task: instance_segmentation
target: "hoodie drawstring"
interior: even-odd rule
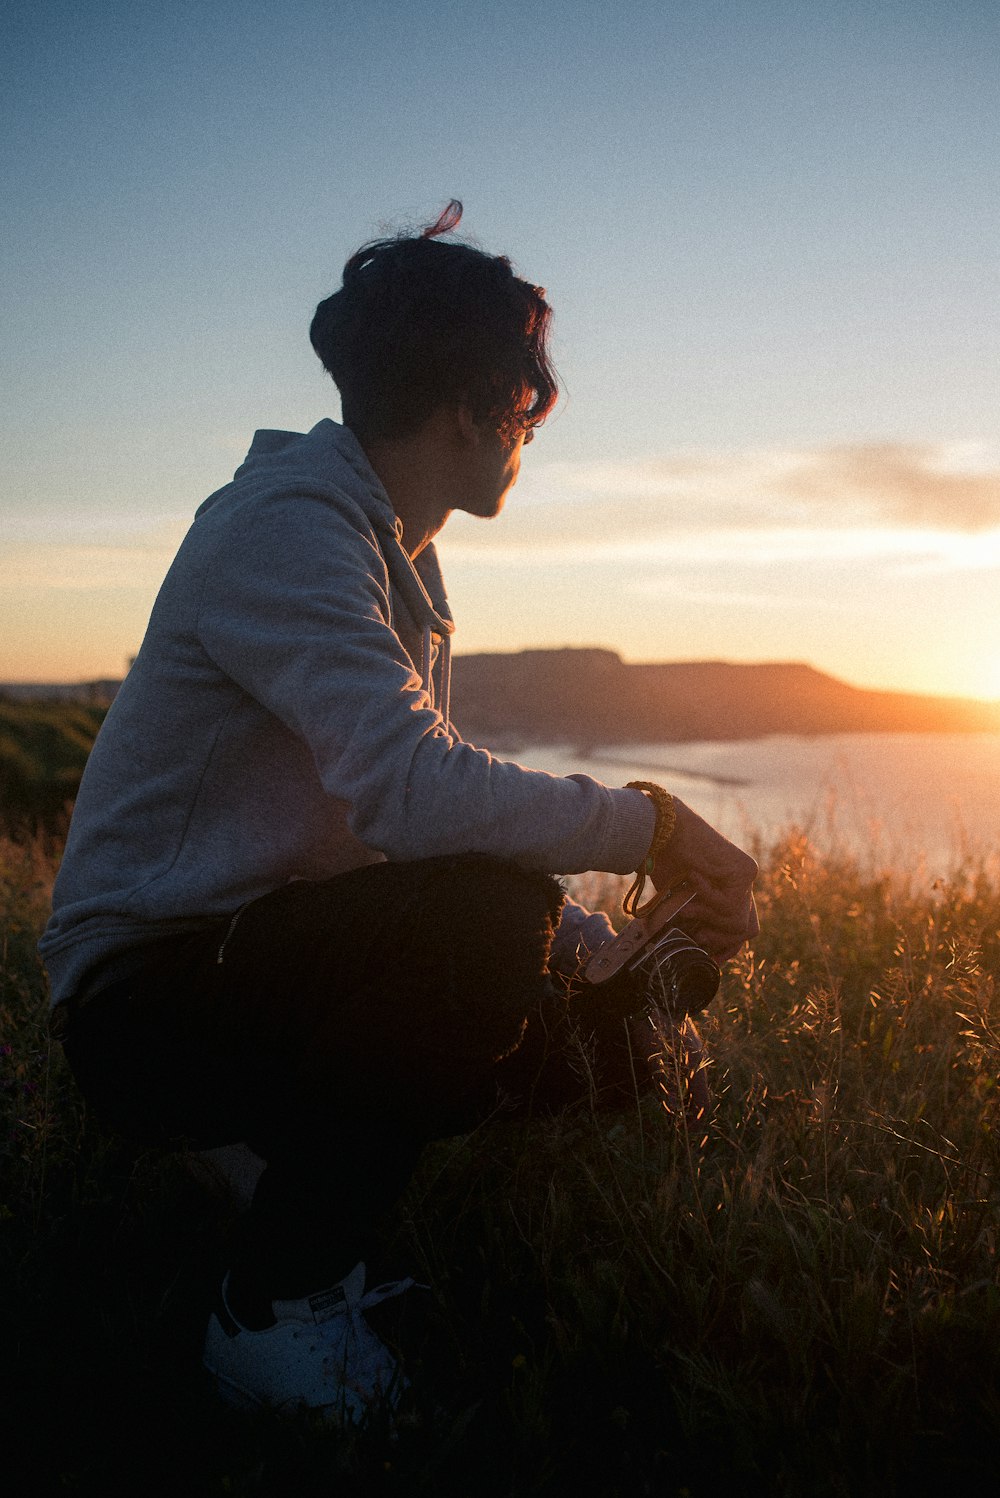
[[[450,728],[451,653],[451,636],[446,634],[441,638],[441,654],[439,675],[440,691],[440,698],[438,707],[446,728]]]
[[[398,531],[394,530],[391,534],[384,533],[382,549],[391,583],[395,586],[414,623],[421,628],[421,654],[420,669],[422,685],[447,725],[449,721],[451,669],[450,637],[455,627],[444,600],[436,607],[416,568],[401,543]],[[435,636],[441,641],[441,653],[438,692],[434,691],[433,645]]]
[[[450,725],[451,649],[450,635],[442,633],[438,637],[440,644],[437,691],[433,680],[433,648],[435,631],[430,623],[425,623],[422,632],[421,661],[421,675],[422,685],[439,712],[446,726]]]

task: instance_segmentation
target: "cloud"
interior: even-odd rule
[[[971,539],[978,539],[995,565],[1000,524],[1000,451],[976,444],[880,444],[718,453],[686,453],[622,464],[551,463],[533,468],[528,454],[520,483],[500,520],[488,526],[456,516],[441,542],[449,559],[489,548],[491,555],[558,550],[563,557],[633,554],[637,548],[650,557],[660,545],[678,560],[690,547],[716,548],[736,542],[749,553],[791,555],[915,554],[959,562]]]
[[[440,540],[446,567],[462,562],[544,568],[605,562],[627,564],[635,583],[643,571],[679,573],[717,565],[721,557],[744,568],[822,566],[827,569],[876,565],[900,572],[1000,569],[1000,451],[981,444],[849,444],[824,448],[681,453],[624,464],[536,463],[528,452],[520,482],[500,519],[486,523],[458,513],[449,523]],[[189,517],[91,516],[55,526],[35,516],[12,520],[0,562],[0,585],[7,587],[140,590],[155,593],[189,524]]]
[[[963,532],[977,532],[1000,527],[1000,465],[998,455],[967,445],[922,445],[882,444],[865,446],[841,446],[806,455],[782,479],[779,493],[793,493],[807,503],[828,508],[844,501],[858,509],[870,508],[875,515],[903,526],[930,527]]]
[[[657,577],[638,580],[628,584],[629,595],[655,600],[667,596],[673,604],[683,602],[701,605],[717,610],[723,601],[727,609],[740,608],[777,611],[784,615],[797,608],[813,616],[818,612],[840,613],[842,606],[840,598],[819,596],[815,591],[803,592],[770,590],[744,591],[721,586],[718,580],[708,583],[691,582],[671,577]]]

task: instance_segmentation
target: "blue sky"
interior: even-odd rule
[[[555,310],[555,353],[567,395],[525,458],[521,483],[496,523],[454,518],[440,540],[463,649],[602,643],[631,658],[805,659],[850,681],[1000,697],[1000,444],[997,437],[1000,10],[984,3],[549,4],[501,3],[62,4],[7,5],[2,39],[4,369],[8,429],[0,464],[0,679],[70,679],[117,673],[138,644],[157,584],[198,502],[232,473],[257,426],[306,427],[339,407],[306,339],[310,313],[363,239],[432,217],[453,194],[467,205],[462,230],[546,286]]]

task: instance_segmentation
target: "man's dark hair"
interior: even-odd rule
[[[364,245],[345,264],[342,288],[319,304],[310,327],[311,344],[340,391],[344,422],[362,441],[405,436],[417,430],[439,405],[466,402],[477,421],[489,420],[509,439],[540,424],[556,402],[558,389],[546,345],[551,313],[542,289],[517,278],[507,257],[490,255],[465,243],[440,238],[458,226],[463,206],[453,199],[435,222],[417,235],[404,234]]]

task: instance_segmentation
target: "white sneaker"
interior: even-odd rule
[[[365,1293],[365,1265],[360,1262],[346,1278],[327,1290],[299,1300],[278,1300],[271,1304],[276,1323],[260,1331],[240,1326],[229,1310],[224,1282],[220,1307],[209,1319],[202,1361],[214,1379],[221,1398],[244,1409],[268,1407],[287,1412],[301,1408],[319,1409],[348,1424],[357,1424],[377,1409],[395,1410],[406,1384],[394,1356],[366,1322],[364,1311],[415,1286],[413,1279],[390,1282]]]

